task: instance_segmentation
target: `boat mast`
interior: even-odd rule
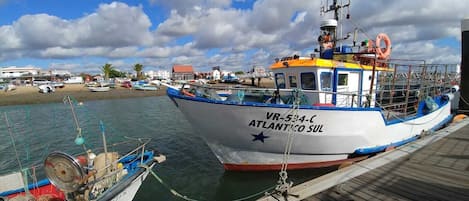
[[[331,5],[329,5],[329,1],[326,1],[325,6],[323,5],[321,8],[320,12],[321,16],[325,14],[330,12],[334,12],[334,18],[332,19],[326,19],[321,21],[321,31],[324,31],[320,37],[321,40],[319,42],[321,47],[320,49],[321,55],[323,54],[326,49],[331,49],[335,50],[336,44],[339,40],[337,36],[337,26],[339,21],[340,11],[341,8],[349,8],[350,6],[350,0],[348,0],[346,4],[340,4],[336,1],[338,0],[333,0]],[[346,17],[346,19],[350,19],[350,14],[348,13]]]

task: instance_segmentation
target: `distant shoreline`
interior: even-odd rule
[[[0,106],[23,105],[62,102],[63,98],[68,95],[73,97],[78,101],[100,100],[115,99],[136,98],[141,97],[162,96],[166,95],[166,87],[162,86],[156,91],[142,91],[125,88],[118,86],[110,91],[108,92],[91,92],[82,84],[65,84],[65,88],[57,88],[56,92],[48,94],[39,93],[38,87],[30,86],[18,86],[15,90],[6,92],[4,91],[0,91]],[[274,85],[273,80],[269,79],[262,79],[259,87],[273,87]],[[243,84],[250,87],[251,81],[247,79]],[[257,79],[254,84],[258,84]]]
[[[63,98],[68,95],[73,97],[78,101],[100,100],[109,99],[116,99],[133,98],[142,97],[161,96],[166,94],[166,87],[163,86],[156,91],[142,91],[120,87],[117,87],[108,92],[91,92],[82,84],[66,84],[64,88],[57,88],[55,92],[47,94],[39,93],[38,87],[28,86],[20,86],[16,89],[8,92],[0,91],[0,106],[23,105],[62,102]]]

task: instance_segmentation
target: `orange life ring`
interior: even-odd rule
[[[387,59],[391,52],[391,41],[389,37],[385,34],[383,33],[381,33],[377,35],[375,44],[376,48],[376,52],[378,57],[378,59]],[[383,51],[380,46],[381,40],[384,40],[384,42],[386,46],[385,50]]]

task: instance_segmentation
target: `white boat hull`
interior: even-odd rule
[[[146,170],[142,173],[130,183],[128,187],[111,199],[113,201],[126,201],[133,200],[133,199],[138,191],[144,180],[145,180],[149,173],[149,170]],[[149,168],[151,169],[153,166],[153,165]]]
[[[288,159],[289,169],[311,168],[335,165],[350,160],[350,156],[371,154],[415,140],[421,133],[441,126],[451,118],[449,102],[430,114],[402,122],[386,122],[379,109],[361,108],[310,108],[294,111],[290,108],[263,104],[254,105],[230,104],[197,98],[193,98],[171,94],[168,89],[168,94],[196,130],[204,139],[217,157],[227,170],[269,170],[280,169],[282,162],[284,150],[289,135],[291,132],[293,141],[291,153]],[[298,117],[295,121],[294,115]]]
[[[110,91],[110,87],[88,87],[89,90],[93,92],[106,92]]]

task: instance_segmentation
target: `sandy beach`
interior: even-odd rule
[[[117,87],[108,92],[93,92],[89,91],[87,87],[82,84],[69,84],[62,88],[57,88],[55,93],[51,93],[47,94],[39,93],[38,87],[30,86],[18,86],[15,90],[4,92],[6,91],[0,91],[0,106],[13,105],[35,104],[55,102],[61,102],[64,97],[68,95],[73,97],[79,101],[96,100],[109,99],[115,99],[139,97],[144,97],[165,95],[166,87],[162,86],[159,90],[155,91],[142,91],[124,88],[122,87]]]
[[[160,96],[166,94],[166,87],[162,86],[156,91],[142,91],[125,88],[118,86],[110,91],[108,92],[91,92],[82,84],[67,84],[62,88],[57,88],[55,92],[47,94],[39,93],[38,87],[30,86],[18,86],[15,90],[4,92],[6,91],[0,91],[0,106],[15,105],[36,104],[56,102],[61,102],[64,97],[68,95],[73,97],[79,101],[80,101],[111,99],[136,98],[141,97]],[[259,87],[271,87],[274,85],[272,79],[262,79]],[[247,80],[242,84],[250,87],[251,82]],[[255,85],[258,84],[256,79]]]

